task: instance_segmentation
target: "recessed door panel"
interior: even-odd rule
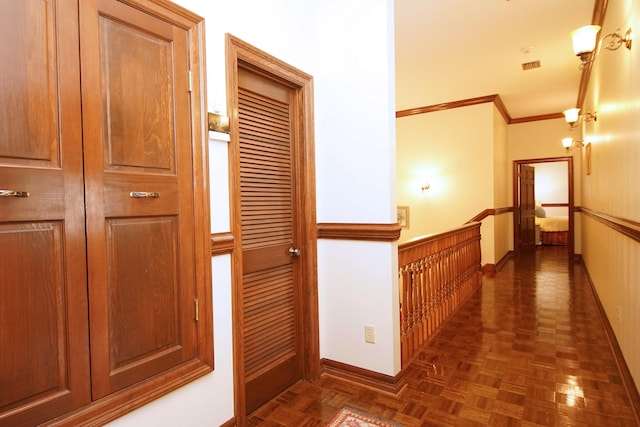
[[[59,155],[60,141],[58,115],[60,111],[58,102],[60,70],[58,66],[59,58],[56,49],[56,44],[61,41],[57,32],[58,1],[7,1],[1,2],[0,26],[3,30],[3,42],[0,47],[0,120],[3,124],[0,128],[0,162],[12,164],[36,164],[40,166],[59,167]]]
[[[176,364],[170,350],[177,350],[181,346],[180,335],[180,314],[178,248],[177,218],[173,217],[112,219],[108,221],[107,251],[109,257],[107,262],[109,267],[108,289],[110,310],[109,329],[112,371],[120,371],[131,369],[142,361],[160,366]]]
[[[100,16],[101,56],[104,124],[105,166],[106,170],[125,170],[134,171],[138,168],[159,173],[175,173],[175,156],[174,136],[173,61],[171,41],[114,20],[106,16]]]
[[[0,359],[0,407],[6,407],[16,402],[32,402],[42,398],[49,398],[66,391],[69,385],[67,380],[68,352],[64,344],[68,341],[66,326],[66,304],[63,257],[62,228],[60,223],[27,223],[23,224],[0,224],[0,248],[12,248],[1,252],[0,265],[0,345],[3,350]]]

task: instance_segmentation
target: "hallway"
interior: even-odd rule
[[[544,247],[538,249],[534,257],[511,259],[494,278],[484,278],[482,288],[465,303],[407,369],[405,375],[407,385],[398,396],[382,393],[325,375],[314,383],[299,382],[255,412],[248,420],[250,426],[324,426],[342,406],[352,407],[406,426],[638,426],[608,342],[602,322],[581,265],[568,262],[565,247]]]

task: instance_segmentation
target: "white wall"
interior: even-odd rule
[[[318,255],[320,276],[319,305],[323,308],[320,313],[320,337],[321,357],[393,376],[400,370],[399,301],[399,291],[396,280],[393,285],[389,287],[389,278],[397,276],[398,268],[396,263],[387,263],[383,266],[373,264],[372,260],[397,258],[397,245],[351,241],[328,240],[319,245]],[[375,344],[364,343],[364,325],[372,325],[375,329]],[[387,349],[381,352],[377,347]],[[355,258],[352,254],[360,254]]]
[[[397,118],[397,159],[398,205],[410,206],[409,228],[402,231],[401,242],[421,236],[445,231],[461,226],[483,211],[494,207],[494,106],[493,102]],[[489,217],[483,223],[481,232],[484,237],[481,241],[483,264],[495,262],[494,241],[494,217]],[[422,192],[421,187],[426,183],[430,184],[430,190]]]
[[[530,165],[535,168],[535,200],[543,204],[548,203],[553,204],[568,203],[568,162],[549,162],[547,163],[537,163]],[[554,207],[549,206],[543,207],[547,217],[562,216],[566,217],[568,214],[568,207]]]
[[[493,161],[494,166],[493,177],[494,193],[493,208],[505,208],[511,206],[509,202],[508,186],[509,172],[510,164],[508,160],[508,126],[505,120],[494,104],[493,111],[493,138],[494,142],[493,151],[494,160]],[[494,225],[494,256],[491,263],[496,264],[507,254],[511,246],[512,236],[510,233],[513,215],[510,213],[506,214],[500,214],[493,217]]]
[[[204,17],[206,29],[207,94],[209,111],[226,112],[224,36],[227,32],[314,76],[317,192],[317,218],[319,222],[362,223],[395,223],[395,143],[393,11],[393,0],[323,0],[239,0],[227,1],[175,0],[178,4]],[[393,243],[320,241],[318,245],[321,356],[394,376],[400,369],[397,274],[397,245]],[[225,254],[212,259],[213,282],[215,371],[113,422],[112,426],[217,426],[233,418],[233,363],[231,317],[231,257]],[[229,232],[228,143],[212,133],[210,142],[211,210],[212,232]],[[375,325],[377,343],[364,345],[364,323]],[[353,339],[345,342],[345,334]]]
[[[395,223],[395,86],[393,4],[391,0],[361,0],[345,2],[341,0],[318,1],[315,11],[315,96],[317,192],[317,222],[374,223]],[[359,242],[321,239],[318,244],[318,265],[321,357],[390,375],[396,375],[400,369],[399,302],[397,278],[397,245],[393,243]],[[364,344],[364,324],[375,325],[376,344]]]
[[[598,112],[598,122],[588,122],[585,131],[585,141],[592,143],[592,174],[584,176],[582,188],[583,206],[600,213],[640,223],[640,194],[637,187],[640,182],[640,104],[640,50],[636,40],[631,52],[624,47],[616,51],[602,50],[594,64],[583,111]],[[636,387],[640,388],[640,289],[640,244],[616,231],[589,217],[583,215],[582,226],[583,242],[583,258],[635,381]],[[611,33],[620,28],[623,34],[630,26],[636,35],[640,29],[640,1],[636,0],[608,2],[607,12],[601,35]]]

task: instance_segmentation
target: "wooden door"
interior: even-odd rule
[[[296,188],[296,130],[295,122],[297,115],[296,90],[285,84],[247,69],[239,68],[238,73],[238,108],[242,246],[242,280],[244,355],[246,394],[246,411],[249,413],[301,378],[302,356],[300,329],[302,323],[299,261],[299,238],[296,228],[300,221]]]
[[[90,400],[89,377],[83,180],[78,23],[77,2],[72,0],[0,0],[0,123],[0,280],[0,425],[34,425],[78,407]]]
[[[96,399],[153,376],[197,356],[195,256],[194,251],[194,203],[189,100],[189,36],[187,30],[141,10],[115,0],[97,0],[94,5],[88,2],[82,19],[83,87],[83,116],[85,137],[86,202],[90,312],[92,392]]]
[[[520,250],[524,252],[535,250],[536,246],[535,239],[535,168],[527,165],[520,165],[519,203],[520,225],[519,223]]]

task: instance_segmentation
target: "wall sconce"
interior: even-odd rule
[[[430,184],[428,183],[425,184],[425,185],[421,187],[422,192],[424,192],[430,188]]]
[[[581,61],[580,68],[584,68],[590,63],[594,61],[596,56],[599,52],[600,48],[605,40],[610,39],[604,47],[608,50],[617,50],[623,45],[630,50],[632,45],[632,31],[630,27],[622,37],[618,32],[619,28],[616,32],[605,35],[600,41],[598,48],[595,52],[597,35],[602,27],[595,25],[588,25],[578,28],[570,33],[572,40],[573,48],[575,55],[579,57]]]
[[[574,141],[573,138],[568,137],[562,139],[562,144],[566,151],[570,151],[574,148],[582,148],[583,146],[583,141],[579,140]]]
[[[223,133],[230,134],[229,117],[214,113],[208,113],[208,130],[211,131]]]
[[[570,124],[570,129],[577,127],[580,123],[582,121],[588,122],[594,120],[592,121],[597,121],[597,112],[592,113],[588,111],[585,115],[580,115],[580,108],[572,108],[562,111],[565,117],[565,121]]]

